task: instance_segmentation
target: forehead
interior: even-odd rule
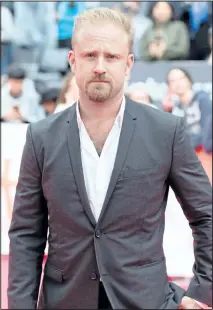
[[[183,77],[186,75],[180,70],[177,69],[173,70],[169,73],[168,78],[169,80],[173,80],[181,77]]]
[[[111,23],[107,23],[103,24],[99,23],[95,24],[89,24],[89,22],[86,26],[79,29],[76,35],[76,49],[87,50],[93,49],[94,50],[100,50],[117,51],[121,50],[125,48],[128,49],[128,37],[126,33],[122,28],[115,24]]]
[[[10,78],[7,80],[11,83],[18,83],[16,84],[21,83],[23,82],[23,79],[20,79]]]
[[[171,9],[170,5],[166,2],[158,2],[155,6],[154,8],[160,9],[164,10],[162,9],[168,9],[166,10],[170,9],[171,11]]]

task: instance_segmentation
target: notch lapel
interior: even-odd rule
[[[123,121],[122,127],[120,135],[119,143],[117,152],[114,165],[114,169],[113,169],[110,181],[104,202],[99,218],[98,223],[102,220],[103,216],[108,204],[116,184],[119,175],[125,161],[129,147],[131,141],[135,130],[136,120],[137,119],[136,114],[132,108],[131,106],[131,102],[130,100],[126,98],[126,104]]]
[[[96,226],[96,221],[90,207],[85,185],[83,172],[81,156],[80,143],[79,131],[77,122],[76,109],[76,104],[75,104],[70,108],[71,116],[70,121],[68,121],[67,139],[70,158],[73,171],[76,183],[79,193],[79,195],[86,213],[89,219],[94,226]]]

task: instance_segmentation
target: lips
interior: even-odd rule
[[[100,83],[110,83],[107,81],[93,81],[91,82]]]

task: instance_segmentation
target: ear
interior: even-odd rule
[[[71,50],[68,55],[68,59],[70,67],[72,72],[75,73],[75,55],[73,50]]]
[[[134,55],[133,54],[129,54],[128,57],[126,70],[125,74],[127,78],[130,74],[130,72],[134,63]]]

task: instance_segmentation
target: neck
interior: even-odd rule
[[[17,98],[21,97],[22,93],[23,92],[17,93],[13,93],[10,89],[10,94],[13,98]]]
[[[156,28],[162,28],[167,24],[170,22],[168,21],[163,22],[157,21],[154,22]]]
[[[182,104],[189,104],[193,96],[193,92],[191,89],[189,90],[183,94],[179,96],[180,100]]]
[[[121,106],[123,98],[123,92],[115,97],[108,100],[104,102],[94,102],[90,100],[81,94],[79,94],[79,108],[82,120],[88,121],[92,120],[93,121],[107,120],[116,118]]]

